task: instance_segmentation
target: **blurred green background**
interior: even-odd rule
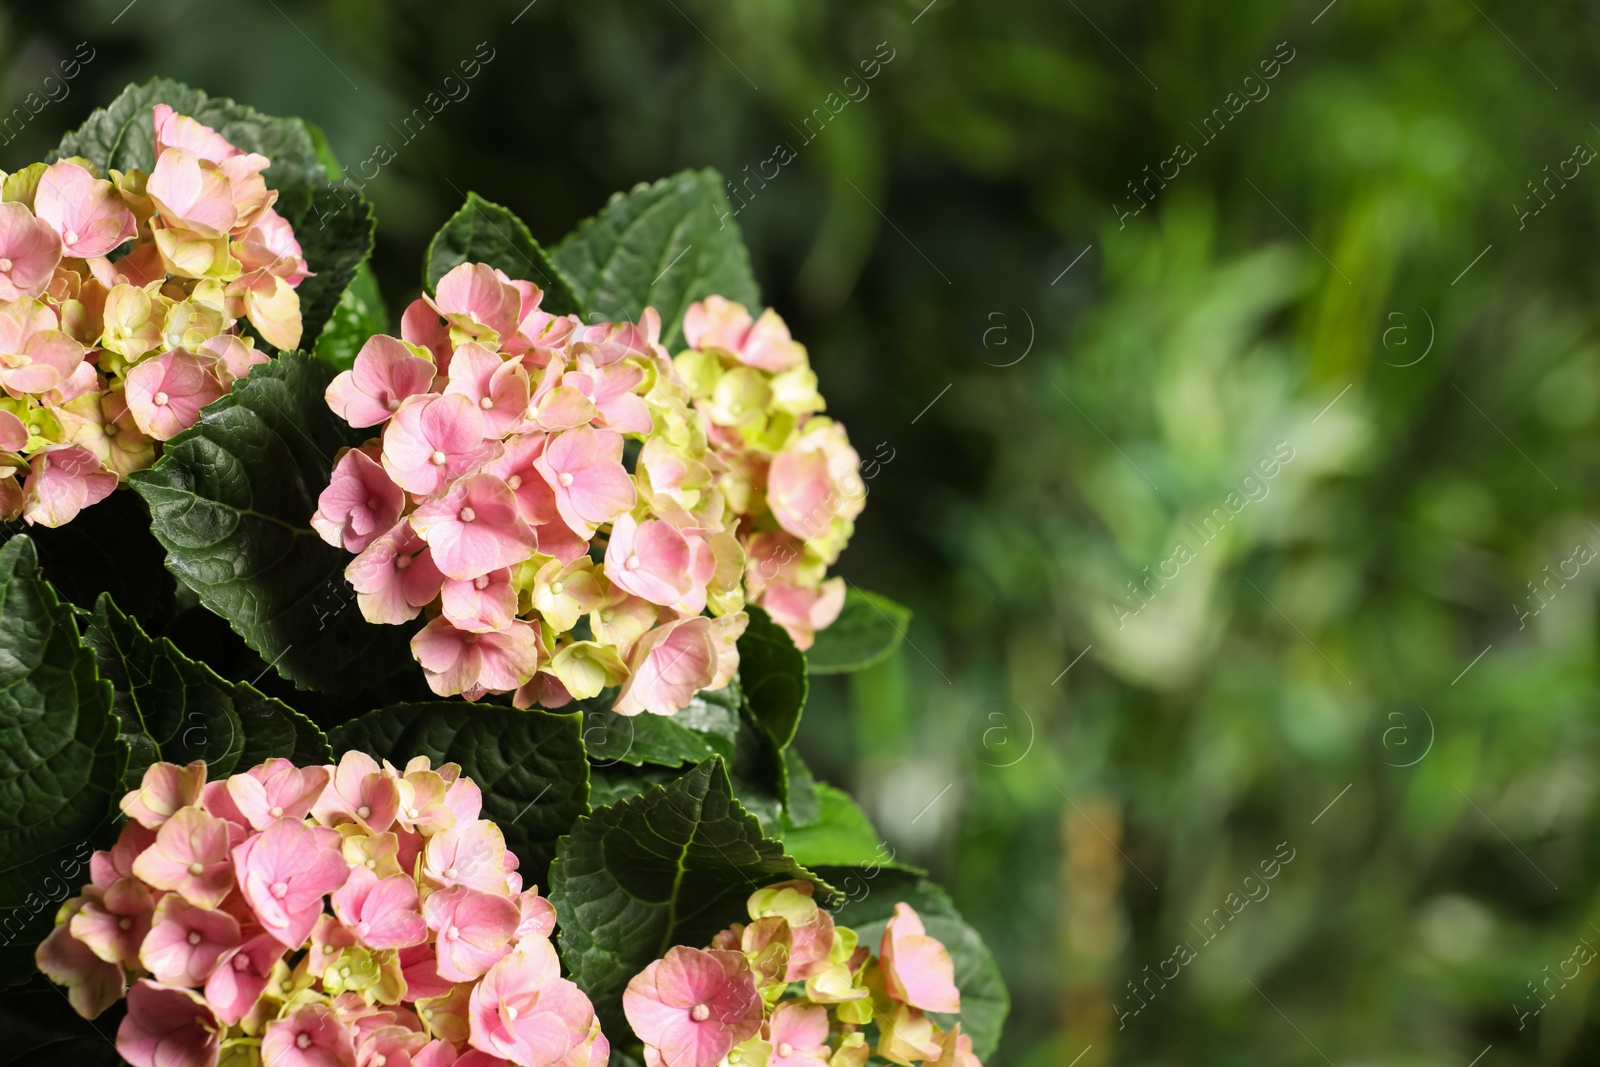
[[[1600,966],[1579,945],[1600,937],[1596,679],[1600,355],[1596,326],[1600,3],[1463,0],[1115,4],[1105,0],[690,0],[485,2],[65,0],[3,8],[3,112],[42,90],[61,98],[0,132],[6,168],[34,159],[126,82],[160,74],[318,123],[347,166],[395,148],[368,188],[379,216],[377,274],[393,309],[417,293],[424,243],[471,188],[520,212],[540,238],[557,239],[615,190],[687,167],[713,166],[742,183],[739,218],[766,294],[810,348],[826,396],[869,465],[871,501],[841,568],[851,580],[916,608],[910,644],[889,664],[817,685],[799,742],[818,772],[859,794],[898,857],[931,867],[999,956],[1016,1003],[996,1065],[1592,1064],[1600,1053],[1588,1003]],[[457,95],[425,128],[404,122],[431,92]],[[73,52],[93,57],[70,83],[43,82]],[[470,82],[444,80],[493,52]]]

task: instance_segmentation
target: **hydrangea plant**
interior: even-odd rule
[[[509,210],[471,195],[430,244],[421,290],[392,328],[367,266],[374,223],[316,129],[160,80],[130,88],[39,164],[9,177],[0,210],[0,321],[0,428],[24,517],[0,533],[0,1022],[20,1050],[68,1048],[75,1064],[399,1067],[919,1063],[971,1067],[994,1050],[1008,1001],[993,960],[941,891],[892,855],[847,794],[815,780],[794,748],[813,673],[859,670],[895,653],[910,613],[830,575],[867,503],[854,450],[826,407],[805,348],[762,301],[715,172],[688,172],[620,194],[548,251]],[[105,441],[148,438],[136,464]],[[98,438],[71,419],[76,406],[99,411]]]

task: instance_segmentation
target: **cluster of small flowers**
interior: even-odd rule
[[[368,621],[399,625],[426,611],[429,620],[411,642],[431,688],[440,695],[514,692],[517,706],[558,707],[618,685],[617,712],[672,715],[698,692],[727,685],[737,668],[746,599],[765,606],[804,648],[843,606],[843,581],[822,581],[861,508],[859,461],[838,424],[815,414],[822,406],[804,351],[771,310],[754,323],[743,307],[713,298],[688,310],[684,330],[693,348],[673,360],[659,343],[660,317],[648,308],[639,323],[590,324],[541,311],[542,290],[483,264],[461,264],[440,279],[435,296],[415,300],[402,317],[402,337],[374,336],[326,391],[329,405],[354,427],[384,426],[380,437],[341,454],[311,523],[327,541],[357,554],[345,572]]]
[[[643,1043],[647,1067],[863,1067],[873,1055],[905,1067],[925,1062],[941,1067],[981,1067],[958,1023],[943,1032],[925,1012],[956,1013],[961,1008],[950,955],[939,941],[927,935],[918,914],[902,901],[886,926],[877,957],[813,901],[811,884],[795,881],[760,889],[749,898],[750,925],[737,924],[718,934],[707,951],[677,946],[632,979],[622,997],[626,1018]],[[877,1023],[876,1043],[869,1043],[869,1023]]]
[[[126,994],[128,1011],[117,1033],[117,1050],[134,1067],[324,1067],[501,1067],[604,1067],[610,1051],[587,997],[563,977],[551,938],[556,914],[535,887],[525,890],[498,826],[480,818],[481,793],[454,763],[433,769],[425,756],[400,769],[351,751],[337,765],[300,769],[279,758],[222,781],[207,782],[205,763],[152,765],[120,806],[129,817],[114,848],[92,855],[90,886],[62,906],[55,928],[35,952],[40,971],[66,988],[74,1009],[92,1019]]]
[[[246,317],[264,339],[280,348],[294,348],[302,332],[297,286],[309,273],[290,224],[272,209],[277,197],[261,177],[271,160],[236,148],[214,130],[161,104],[154,107],[155,166],[151,173],[111,171],[106,177],[82,157],[31,165],[4,177],[0,217],[0,518],[57,527],[109,494],[123,476],[154,464],[157,445],[196,423],[200,410],[266,358],[236,327]]]

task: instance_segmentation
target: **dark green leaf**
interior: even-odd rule
[[[744,304],[755,313],[761,299],[740,234],[722,190],[723,178],[713,170],[689,171],[615,195],[598,215],[583,222],[553,250],[552,259],[570,283],[585,316],[615,321],[637,321],[646,306],[656,308],[662,319],[662,342],[670,351],[682,343],[681,320],[690,304],[714,293]]]
[[[699,762],[712,755],[732,759],[739,730],[739,691],[735,685],[720,691],[698,693],[690,706],[669,717],[652,715],[622,716],[611,710],[616,692],[608,691],[582,705],[585,747],[591,760],[601,766],[619,762],[637,766],[645,764],[673,767]]]
[[[787,632],[758,607],[749,606],[749,625],[738,641],[739,661],[739,678],[747,707],[757,723],[781,750],[790,744],[798,727],[808,693],[807,658],[794,645]]]
[[[579,313],[581,308],[569,285],[524,223],[510,210],[469,191],[465,205],[438,231],[429,246],[424,273],[424,285],[430,293],[434,292],[440,279],[453,268],[465,262],[483,262],[502,271],[509,277],[533,282],[545,292],[539,309],[554,314]]]
[[[889,867],[908,870],[917,870],[894,860],[894,850],[883,841],[865,814],[848,794],[826,783],[815,783],[815,789],[819,807],[819,817],[807,826],[799,826],[785,816],[783,839],[785,848],[797,861],[809,867]]]
[[[373,247],[374,224],[371,206],[361,195],[322,182],[283,188],[276,209],[292,226],[312,275],[303,280],[296,289],[299,298],[302,320],[301,348],[312,348],[342,303],[344,295]]]
[[[32,973],[32,950],[52,926],[56,903],[82,884],[93,837],[105,826],[121,793],[128,750],[118,737],[109,684],[97,677],[93,653],[80,639],[73,612],[39,576],[33,542],[17,536],[0,548],[0,932],[0,987],[15,984]]]
[[[306,717],[246,684],[225,681],[205,665],[187,658],[167,638],[151,638],[104,594],[99,600],[86,638],[95,652],[100,674],[114,687],[113,707],[121,721],[122,737],[131,752],[125,782],[134,789],[149,764],[160,761],[183,765],[200,758],[208,763],[208,777],[215,779],[248,769],[271,757],[284,757],[302,766],[329,762],[330,752],[324,733]]]
[[[99,595],[108,592],[121,602],[128,604],[143,624],[154,627],[163,624],[174,611],[175,582],[164,566],[165,550],[152,534],[149,508],[137,493],[123,488],[84,510],[70,522],[58,528],[27,527],[20,521],[0,525],[0,542],[25,531],[34,542],[42,575],[63,599],[86,611],[92,610]]]
[[[590,778],[589,809],[593,811],[639,795],[653,787],[663,785],[679,776],[680,769],[654,765],[632,766],[622,763],[591,765]]]
[[[929,934],[942,942],[953,958],[955,982],[961,994],[960,1022],[964,1033],[971,1037],[977,1058],[986,1060],[995,1049],[1011,1001],[997,966],[981,937],[964,921],[943,890],[915,873],[885,868],[826,868],[819,871],[850,895],[851,901],[834,913],[836,922],[856,930],[863,943],[877,950],[885,926],[897,902],[907,902],[918,912]],[[932,1015],[945,1029],[958,1018],[953,1016]]]
[[[410,662],[405,628],[367,624],[342,573],[350,557],[317,536],[308,523],[340,447],[355,443],[344,424],[328,409],[323,394],[332,370],[304,353],[290,353],[256,368],[229,393],[203,410],[200,423],[168,442],[162,459],[153,468],[133,474],[129,480],[150,505],[155,535],[167,549],[167,567],[230,625],[262,658],[299,686],[344,692],[364,687]]]
[[[560,917],[562,957],[574,981],[589,995],[613,1044],[625,1044],[628,1031],[620,1006],[621,993],[632,976],[674,944],[703,945],[721,928],[745,915],[744,900],[758,887],[795,877],[819,883],[821,900],[832,899],[833,891],[783,853],[780,844],[762,838],[756,821],[738,805],[720,759],[709,759],[674,781],[581,818],[561,843],[551,874],[551,899]]]
[[[153,105],[162,102],[214,129],[237,148],[267,156],[272,162],[264,176],[270,188],[324,181],[325,177],[310,130],[301,119],[270,117],[227,98],[213,98],[199,90],[169,79],[156,78],[140,85],[130,85],[108,106],[94,111],[79,129],[67,135],[49,157],[51,161],[70,156],[87,157],[104,171],[138,169],[149,172],[154,168]]]
[[[389,332],[388,312],[369,262],[364,262],[358,267],[354,278],[344,291],[332,316],[315,342],[314,355],[336,370],[350,369],[360,349],[372,335]]]
[[[793,827],[806,826],[816,822],[821,816],[820,799],[816,790],[816,781],[811,771],[794,747],[789,747],[784,753],[788,783],[788,796],[784,814],[785,825]]]
[[[122,1012],[121,1004],[114,1006],[92,1022],[79,1016],[71,1006],[63,990],[54,987],[37,973],[26,986],[0,994],[0,1031],[6,1038],[0,1045],[0,1067],[118,1067],[124,1063],[113,1045]]]
[[[741,716],[735,751],[729,767],[729,773],[737,800],[748,812],[756,817],[765,836],[775,839],[782,837],[781,815],[788,798],[787,767],[781,750],[771,736],[759,727],[750,713],[746,710]]]
[[[875,665],[888,657],[899,647],[909,626],[912,614],[910,609],[879,595],[852,588],[847,593],[844,606],[835,622],[817,634],[813,646],[807,651],[807,662],[812,672],[819,674],[853,672]]]
[[[335,751],[358,750],[401,766],[417,755],[427,755],[436,766],[452,760],[479,786],[483,797],[483,817],[498,824],[509,848],[519,857],[525,885],[546,885],[557,841],[588,808],[589,776],[580,735],[580,716],[536,710],[525,711],[454,701],[399,705],[371,712],[332,731]]]

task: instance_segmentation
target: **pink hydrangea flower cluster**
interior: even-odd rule
[[[434,769],[422,756],[402,770],[352,751],[335,766],[299,768],[280,758],[220,781],[206,781],[206,764],[153,764],[120,805],[129,818],[113,848],[92,855],[90,885],[63,905],[54,930],[35,952],[39,969],[66,989],[74,1009],[91,1019],[126,995],[128,1011],[117,1033],[117,1050],[134,1067],[213,1067],[220,1063],[288,1067],[603,1067],[610,1052],[588,998],[561,974],[553,944],[554,909],[534,888],[525,889],[498,826],[480,818],[480,789],[452,763]]]
[[[57,527],[109,494],[125,475],[154,464],[159,444],[196,423],[200,410],[266,358],[237,327],[246,318],[266,341],[285,350],[298,344],[302,325],[296,287],[309,273],[290,224],[272,209],[278,194],[261,177],[271,160],[236,148],[214,130],[163,105],[154,106],[155,169],[104,174],[82,157],[31,165],[4,177],[0,203],[0,518]]]
[[[926,1013],[959,1013],[961,1000],[953,979],[953,961],[942,944],[927,934],[915,910],[900,902],[884,931],[877,956],[812,900],[812,885],[794,880],[759,890],[748,899],[751,924],[737,924],[718,934],[707,950],[676,946],[631,980],[622,998],[626,1017],[643,1044],[647,1067],[863,1067],[873,1056],[906,1067],[923,1062],[944,1067],[981,1067],[958,1023],[945,1032]],[[869,1041],[869,1023],[876,1026],[876,1042]]]
[[[693,348],[673,360],[659,343],[660,317],[648,308],[638,323],[595,324],[541,311],[542,291],[484,264],[460,264],[404,312],[401,337],[374,336],[326,391],[329,405],[354,427],[382,427],[381,436],[341,454],[311,523],[326,540],[357,554],[346,571],[366,619],[396,625],[426,614],[411,648],[436,694],[514,693],[517,706],[556,707],[618,687],[617,712],[673,715],[702,690],[728,685],[738,665],[736,642],[747,626],[746,597],[766,607],[803,647],[839,613],[844,583],[822,581],[861,507],[857,458],[839,425],[814,414],[822,407],[804,352],[770,310],[753,324],[744,308],[713,298],[690,308],[684,324]],[[855,496],[839,492],[854,477]]]

